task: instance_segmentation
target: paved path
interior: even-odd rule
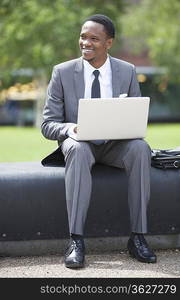
[[[63,256],[57,255],[22,257],[4,257],[0,259],[0,278],[49,278],[51,277],[60,278],[124,278],[148,277],[150,278],[180,278],[180,249],[175,249],[167,250],[156,250],[157,258],[157,264],[145,264],[137,261],[129,256],[127,252],[125,251],[103,253],[102,255],[98,254],[90,254],[86,255],[86,265],[84,269],[74,270],[65,268],[63,261]]]

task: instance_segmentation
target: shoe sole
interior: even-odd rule
[[[81,268],[85,267],[84,266],[84,263],[79,263],[75,264],[76,263],[72,264],[65,264],[66,268],[76,269]]]

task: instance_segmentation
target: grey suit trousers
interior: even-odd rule
[[[97,162],[125,169],[128,177],[128,202],[130,215],[131,229],[132,232],[143,233],[147,233],[147,206],[150,196],[150,177],[151,155],[151,150],[149,146],[145,141],[141,139],[109,141],[105,144],[100,145],[96,145],[90,142],[78,142],[69,137],[70,138],[65,139],[61,147],[65,160],[65,179],[66,195],[69,229],[70,233],[83,235],[84,231],[84,226],[91,196],[92,183],[91,170],[93,165]]]

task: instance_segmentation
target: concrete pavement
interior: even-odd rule
[[[89,238],[85,239],[86,251],[86,263],[85,268],[77,270],[73,270],[65,268],[64,263],[64,251],[67,245],[68,239],[52,240],[6,241],[0,241],[0,256],[3,255],[0,259],[0,278],[33,278],[37,277],[44,278],[52,277],[67,278],[90,278],[100,278],[141,277],[175,277],[180,278],[180,234],[175,234],[173,235],[159,235],[153,236],[147,235],[146,238],[150,246],[154,250],[157,255],[157,264],[147,264],[139,262],[129,256],[127,249],[127,245],[128,237],[123,237]]]
[[[48,255],[38,256],[6,257],[0,259],[0,278],[47,278],[51,277],[62,278],[111,278],[111,277],[116,278],[126,277],[133,278],[140,277],[147,278],[180,278],[180,249],[167,249],[163,250],[156,250],[157,258],[157,264],[145,264],[137,261],[129,256],[127,251],[113,251],[100,254],[86,254],[86,265],[84,269],[74,270],[65,268],[63,261],[63,255]]]

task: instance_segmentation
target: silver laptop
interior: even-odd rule
[[[102,98],[98,99],[79,99],[78,118],[78,123],[77,121],[78,130],[76,140],[80,141],[87,140],[111,140],[124,139],[143,138],[146,136],[146,132],[148,119],[150,97],[126,97],[124,98],[110,98],[106,99]]]

